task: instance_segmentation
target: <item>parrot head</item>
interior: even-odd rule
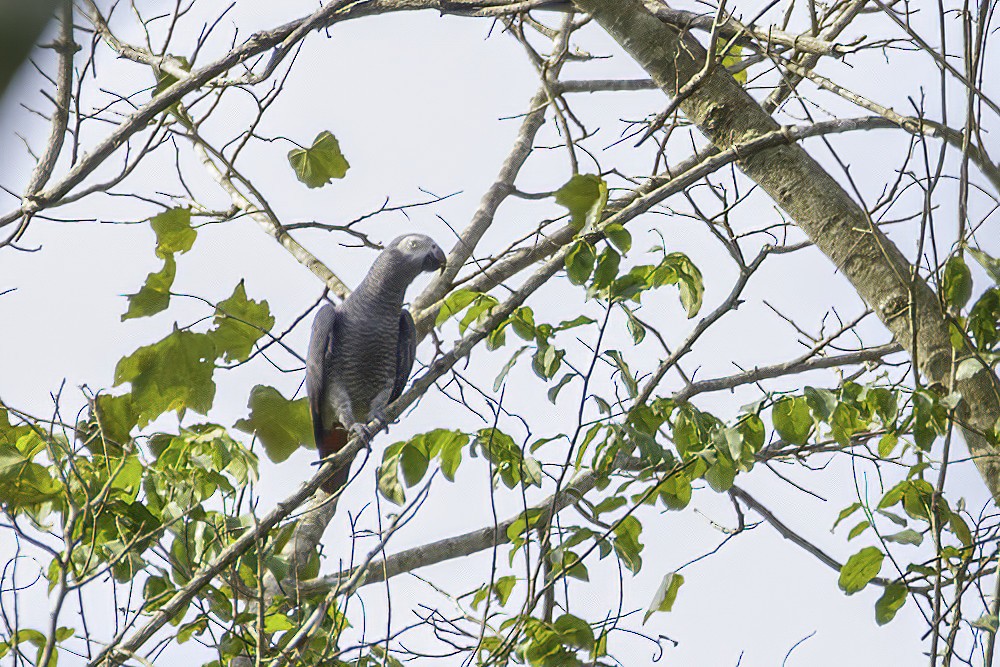
[[[443,269],[446,263],[446,258],[442,249],[428,236],[421,234],[407,234],[396,238],[387,245],[384,252],[396,254],[403,263],[414,270],[414,275],[422,272]]]

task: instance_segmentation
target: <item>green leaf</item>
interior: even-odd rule
[[[772,419],[774,427],[780,436],[789,443],[801,445],[806,443],[814,425],[807,400],[801,397],[783,397],[772,407]]]
[[[208,619],[204,615],[191,622],[183,625],[178,629],[177,636],[177,640],[178,644],[182,644],[188,641],[194,636],[202,634],[208,627]]]
[[[563,645],[567,645],[575,648],[588,651],[593,648],[595,640],[593,630],[590,625],[583,620],[570,614],[563,614],[554,621],[553,626],[560,635],[562,640]]]
[[[262,443],[269,458],[275,462],[285,461],[301,444],[311,448],[315,446],[311,418],[306,397],[293,400],[286,399],[276,388],[264,385],[256,385],[251,391],[247,406],[250,410],[249,416],[237,422],[235,427],[245,432],[254,434]]]
[[[581,315],[569,320],[561,321],[558,326],[553,330],[558,331],[564,331],[586,325],[595,323],[595,319],[582,315]]]
[[[632,373],[628,365],[625,361],[620,351],[616,350],[607,350],[603,353],[613,360],[619,371],[619,376],[626,387],[630,397],[635,398],[638,394],[638,383]]]
[[[155,252],[158,257],[165,259],[175,253],[184,253],[191,249],[197,236],[197,231],[191,227],[191,213],[189,208],[174,208],[166,210],[152,218],[150,222],[157,239]]]
[[[970,625],[984,630],[994,635],[1000,628],[1000,619],[997,615],[991,614],[984,614]],[[2,653],[0,653],[0,657],[2,657]]]
[[[46,642],[45,636],[38,630],[27,628],[25,628],[18,631],[14,636],[15,643],[20,644],[29,643],[38,648],[42,648]]]
[[[478,297],[481,293],[463,289],[459,289],[451,293],[444,301],[438,312],[435,322],[435,326],[439,327],[451,317],[462,311]]]
[[[907,519],[894,513],[884,509],[877,509],[876,511],[878,514],[887,518],[894,523],[902,527],[906,527],[908,523]]]
[[[850,557],[846,563],[842,566],[838,582],[839,586],[848,596],[861,590],[873,579],[879,574],[884,557],[883,553],[875,547],[866,547]]]
[[[536,374],[544,380],[548,380],[555,376],[561,366],[562,360],[565,355],[565,351],[557,349],[554,345],[545,344],[538,347],[532,359],[532,368]]]
[[[517,580],[515,576],[507,575],[498,578],[493,586],[495,594],[499,603],[501,606],[505,605],[516,584]]]
[[[972,534],[965,520],[956,512],[951,512],[948,520],[948,524],[951,531],[962,544],[964,546],[968,547],[972,545]]]
[[[734,43],[727,50],[726,47],[730,40],[721,37],[717,39],[716,50],[717,54],[721,56],[720,61],[721,66],[728,69],[739,65],[741,61],[742,46]],[[733,78],[742,85],[746,85],[748,74],[746,68],[732,74]]]
[[[684,582],[684,577],[677,572],[672,572],[665,575],[651,602],[649,607],[644,615],[643,624],[656,612],[670,612],[676,599],[679,589]]]
[[[491,309],[499,303],[495,297],[487,294],[478,294],[473,301],[466,314],[459,322],[459,333],[464,334],[468,327],[482,320],[487,317]],[[494,349],[497,342],[494,342]],[[504,342],[500,339],[499,343]],[[490,341],[488,340],[488,346]]]
[[[210,335],[175,329],[172,333],[157,343],[140,348],[117,363],[113,385],[117,386],[127,382],[132,386],[132,405],[140,427],[144,427],[151,421],[167,411],[174,410],[181,416],[187,408],[206,415],[214,400],[215,386],[212,377],[215,369],[216,347]]]
[[[685,403],[678,408],[673,420],[673,440],[680,454],[684,456],[702,449],[704,444],[704,436],[700,418],[701,414],[695,407],[690,404]]]
[[[141,485],[143,470],[143,466],[139,459],[136,455],[128,455],[115,476],[113,476],[111,488],[122,491],[128,499],[133,500],[137,497]]]
[[[968,321],[968,329],[976,342],[977,349],[984,352],[990,350],[1000,337],[998,333],[998,324],[1000,324],[1000,288],[992,288],[985,291],[970,310]]]
[[[437,449],[442,473],[448,481],[454,482],[456,472],[462,460],[462,451],[469,441],[469,436],[458,431],[448,431],[441,429],[431,433],[438,444]]]
[[[628,253],[632,245],[632,238],[630,232],[624,228],[621,224],[615,223],[603,227],[603,231],[607,239],[624,255]]]
[[[271,314],[267,300],[257,301],[247,298],[244,282],[240,280],[229,298],[218,303],[214,318],[215,329],[210,332],[216,345],[218,353],[224,355],[226,360],[233,362],[245,361],[251,354],[255,343],[273,327],[275,320]]]
[[[594,174],[576,174],[554,194],[556,203],[568,209],[570,213],[572,224],[579,230],[590,231],[600,219],[606,205],[608,197],[608,190],[606,182],[599,176]]]
[[[892,433],[886,433],[880,438],[878,447],[879,457],[885,459],[889,458],[895,449],[899,441],[898,436]]]
[[[912,529],[906,529],[894,534],[884,536],[885,541],[889,542],[919,546],[923,541],[923,535],[920,533]]]
[[[565,266],[571,283],[575,285],[583,285],[589,278],[594,269],[596,256],[594,246],[583,239],[576,241],[565,257]]]
[[[399,467],[402,472],[404,481],[407,487],[411,487],[418,483],[423,477],[429,465],[429,458],[427,453],[424,448],[412,441],[401,449],[399,456]]]
[[[986,271],[992,280],[998,285],[1000,285],[1000,260],[994,258],[980,250],[971,247],[966,249],[972,256]]]
[[[850,439],[856,433],[867,430],[867,422],[861,418],[859,411],[854,407],[845,403],[840,403],[834,411],[830,418],[831,434],[838,443],[846,447],[850,445]]]
[[[543,514],[543,510],[536,508],[529,508],[520,514],[507,528],[506,533],[508,540],[512,543],[513,547],[510,553],[511,562],[516,553],[526,542],[528,533]]]
[[[131,394],[116,396],[101,394],[95,399],[96,411],[96,418],[105,438],[117,444],[126,444],[130,439],[130,433],[137,423],[137,412],[133,406]]]
[[[890,427],[894,424],[898,416],[898,398],[895,392],[882,388],[877,387],[869,389],[867,401],[885,426]]]
[[[743,443],[749,446],[752,452],[756,453],[762,448],[765,438],[765,427],[763,422],[757,414],[748,414],[741,417],[736,427],[743,439]]]
[[[614,528],[613,546],[616,553],[625,566],[634,574],[640,572],[642,561],[640,554],[644,547],[638,540],[642,530],[642,525],[635,516],[630,515],[623,518]]]
[[[632,337],[634,343],[637,345],[645,338],[646,332],[646,328],[635,316],[631,310],[626,308],[627,321],[626,323],[627,329]]]
[[[831,532],[844,520],[849,517],[855,512],[862,507],[861,503],[855,502],[841,511],[834,523],[831,529]]]
[[[4,503],[13,508],[34,505],[53,499],[59,495],[63,488],[62,483],[52,477],[46,467],[32,461],[16,447],[0,443],[0,503]]]
[[[960,309],[965,306],[971,297],[973,285],[971,272],[961,255],[955,255],[948,260],[943,270],[941,290],[945,305],[956,309]]]
[[[611,247],[606,247],[598,258],[597,267],[594,273],[593,287],[596,289],[603,289],[607,287],[614,281],[618,274],[621,259],[621,255]]]
[[[848,541],[852,540],[861,534],[870,527],[870,523],[868,519],[864,519],[853,527],[849,532],[847,536]]]
[[[288,154],[288,160],[299,180],[310,188],[320,187],[328,183],[334,178],[339,179],[344,178],[350,166],[348,162],[341,152],[337,139],[328,131],[322,131],[315,139],[311,147],[304,149],[299,148],[291,150]]]
[[[686,310],[688,318],[694,318],[700,310],[702,304],[704,292],[704,286],[701,272],[686,255],[678,252],[668,254],[664,261],[664,265],[668,266],[676,275],[676,281],[680,290],[680,299]]]
[[[886,624],[892,621],[898,611],[906,602],[908,595],[907,587],[901,583],[897,582],[887,586],[875,606],[875,613],[876,623],[881,626]]]
[[[279,613],[269,614],[264,617],[264,630],[268,633],[274,633],[292,629],[296,625],[286,615]]]
[[[732,488],[735,478],[737,472],[735,466],[725,457],[719,456],[714,463],[704,475],[705,480],[713,490],[719,493],[725,492]]]
[[[152,67],[156,80],[156,84],[154,90],[154,96],[158,95],[166,90],[171,86],[178,82],[178,78],[156,67]],[[182,110],[180,101],[174,103],[165,110],[165,113],[171,114],[177,117],[187,127],[191,127],[191,122],[189,116]],[[174,58],[183,70],[190,71],[190,64],[187,58],[183,57]]]
[[[402,485],[399,480],[399,456],[398,453],[384,458],[382,465],[378,468],[378,476],[377,487],[382,496],[398,506],[402,506],[405,502],[405,494]],[[387,449],[386,453],[388,456],[389,452]]]
[[[511,316],[511,325],[516,335],[527,341],[534,341],[536,329],[532,309],[528,306],[517,308]]]
[[[595,517],[599,517],[601,514],[614,511],[627,505],[627,501],[624,497],[618,496],[611,496],[604,499],[592,508]]]
[[[121,317],[121,321],[134,318],[149,316],[164,310],[169,306],[170,292],[176,273],[176,265],[172,254],[167,254],[164,259],[164,266],[160,271],[148,274],[145,282],[138,292],[128,296],[128,309]]]
[[[668,510],[678,511],[684,509],[690,502],[692,495],[692,486],[690,480],[687,475],[681,472],[671,475],[660,484],[657,488],[658,498]]]
[[[563,387],[578,375],[574,372],[568,372],[552,387],[547,392],[547,399],[555,406],[559,394]]]
[[[810,386],[806,386],[803,391],[803,394],[809,407],[817,419],[825,421],[830,419],[838,404],[837,394],[833,391]]]
[[[918,447],[928,452],[937,436],[944,434],[947,428],[947,410],[940,402],[937,395],[930,391],[921,389],[913,392],[913,438]]]

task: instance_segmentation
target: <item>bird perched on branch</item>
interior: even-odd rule
[[[431,238],[421,234],[408,234],[396,238],[382,251],[357,289],[338,305],[327,304],[317,314],[313,324],[307,359],[306,385],[317,448],[322,459],[342,450],[353,433],[367,442],[385,424],[385,407],[401,395],[412,369],[416,345],[416,332],[412,315],[402,307],[407,287],[420,273],[442,269],[445,264],[445,254]],[[350,466],[348,462],[321,487],[328,493],[334,493],[346,484]],[[369,432],[367,422],[378,420],[378,427]]]

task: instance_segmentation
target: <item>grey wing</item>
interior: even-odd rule
[[[393,387],[389,402],[395,401],[402,393],[406,385],[414,364],[416,345],[416,331],[413,319],[407,310],[403,308],[399,322],[399,331],[397,348],[396,371]]]
[[[318,447],[322,448],[322,433],[329,424],[323,424],[322,407],[326,399],[325,395],[330,373],[335,340],[335,324],[337,317],[336,306],[327,303],[315,317],[312,328],[306,363],[306,389]]]

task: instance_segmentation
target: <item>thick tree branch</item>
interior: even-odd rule
[[[209,175],[226,191],[234,205],[257,222],[264,232],[273,238],[292,255],[295,259],[323,281],[329,290],[344,300],[351,291],[326,265],[293,238],[271,213],[250,201],[233,182],[230,174],[234,173],[233,165],[226,163],[227,171],[222,171],[214,160],[223,158],[218,152],[210,153],[210,148],[196,133],[187,137],[192,141],[195,151]]]
[[[953,354],[946,320],[937,296],[906,258],[829,174],[799,146],[785,144],[741,158],[740,168],[776,201],[841,271],[905,349],[928,381],[948,389],[956,387],[964,397],[959,411],[966,440],[990,493],[1000,497],[1000,461],[989,438],[1000,414],[996,375],[980,371],[972,377],[953,384]],[[679,35],[650,14],[638,0],[578,0],[578,5],[587,12],[642,66],[669,96],[699,72],[706,56],[704,48],[690,34]],[[776,122],[725,72],[716,70],[680,105],[683,112],[718,148],[723,150],[778,130]]]
[[[815,545],[804,538],[785,524],[763,505],[747,492],[737,486],[733,486],[730,491],[730,495],[743,503],[758,514],[784,538],[790,541],[815,557],[821,562],[837,572],[841,570],[842,564]],[[881,587],[885,587],[893,583],[893,580],[875,576],[870,583]],[[926,592],[916,588],[921,592]]]
[[[545,121],[545,114],[548,107],[548,95],[543,85],[532,98],[516,139],[503,163],[496,179],[483,196],[477,209],[448,256],[445,270],[413,302],[414,311],[421,309],[445,296],[458,273],[472,254],[483,235],[492,223],[499,207],[514,189],[514,180],[530,154],[533,147],[535,137]],[[417,322],[421,336],[426,334],[426,322]]]
[[[73,57],[78,48],[73,37],[73,5],[68,2],[62,2],[59,8],[60,34],[53,46],[59,53],[56,78],[56,107],[53,113],[49,137],[45,149],[32,174],[26,189],[25,197],[30,199],[43,187],[50,177],[63,147],[68,121],[73,79]]]
[[[71,2],[66,1],[59,4],[58,13],[60,24],[60,32],[56,42],[51,46],[59,52],[56,77],[55,109],[53,111],[49,136],[45,148],[34,169],[25,190],[24,199],[30,202],[44,186],[51,176],[63,147],[68,123],[73,81],[73,65],[74,55],[78,47],[73,38],[73,6]],[[30,221],[30,216],[25,216],[16,232],[9,237],[9,241],[16,241],[23,233]]]
[[[855,50],[854,45],[846,45],[807,35],[789,33],[773,26],[766,28],[760,28],[742,23],[734,17],[730,16],[724,18],[719,27],[719,36],[728,40],[735,38],[738,44],[756,49],[777,45],[794,49],[801,52],[825,56],[840,57]],[[715,16],[683,10],[675,9],[656,0],[645,3],[652,13],[662,21],[678,28],[711,31],[715,20]]]
[[[825,357],[814,357],[810,352],[810,358],[801,358],[778,364],[760,367],[729,376],[694,382],[674,394],[672,398],[678,402],[687,400],[699,394],[733,389],[738,386],[755,383],[764,380],[798,374],[809,371],[859,364],[878,360],[884,357],[901,351],[902,347],[894,342],[883,345],[843,354]]]
[[[461,15],[501,15],[529,9],[538,2],[494,5],[452,3],[445,0],[374,0],[368,3],[353,3],[349,0],[334,0],[308,16],[270,30],[260,31],[216,61],[186,73],[177,59],[155,56],[147,51],[114,39],[105,41],[121,56],[172,73],[178,80],[130,115],[102,140],[80,158],[68,172],[47,188],[24,200],[18,208],[0,216],[0,229],[57,203],[92,173],[109,157],[135,134],[145,129],[152,120],[189,94],[206,86],[243,85],[255,79],[250,73],[228,80],[219,78],[232,69],[274,48],[288,49],[312,31],[327,27],[341,20],[393,12],[431,9]],[[94,28],[100,33],[102,29],[98,18]]]
[[[335,471],[350,463],[365,446],[359,438],[352,438],[342,450],[326,460],[314,476],[262,518],[253,528],[240,536],[207,565],[198,570],[184,587],[180,589],[141,626],[133,632],[124,629],[89,663],[89,667],[97,667],[113,656],[120,646],[126,654],[135,652],[175,615],[186,607],[192,598],[243,553],[252,547],[282,520],[312,496]],[[427,391],[434,382],[472,351],[494,328],[525,302],[527,298],[548,281],[564,264],[565,248],[545,263],[483,322],[481,329],[470,330],[451,350],[437,358],[400,398],[387,407],[386,419],[392,421]],[[371,423],[372,432],[379,432],[385,424]]]
[[[897,123],[881,117],[863,117],[851,119],[837,119],[801,126],[784,126],[722,151],[709,147],[669,169],[673,177],[659,176],[648,180],[627,195],[608,203],[604,223],[626,224],[674,194],[680,193],[709,174],[749,156],[779,145],[786,145],[807,138],[854,131],[896,127]],[[539,235],[533,246],[518,249],[488,264],[471,277],[462,281],[462,287],[471,291],[486,292],[560,249],[573,240],[577,230],[571,224],[567,224],[546,236]],[[441,306],[440,301],[413,313],[421,332],[427,329]]]

